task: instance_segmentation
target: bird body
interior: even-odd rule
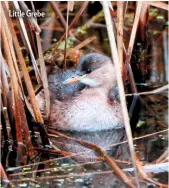
[[[121,113],[121,109],[120,104],[116,101],[112,101],[110,105],[107,98],[101,93],[103,92],[98,90],[94,92],[92,90],[90,91],[84,91],[80,94],[70,101],[68,100],[63,103],[56,100],[51,109],[51,113],[49,121],[49,125],[50,127],[59,129],[63,130],[82,131],[97,131],[102,130],[115,129],[123,127],[123,119]]]

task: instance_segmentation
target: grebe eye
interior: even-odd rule
[[[86,73],[87,71],[87,73],[91,73],[91,69],[87,69]]]

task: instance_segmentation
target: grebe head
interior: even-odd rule
[[[108,57],[101,54],[95,53],[90,53],[86,55],[81,57],[78,65],[76,69],[77,74],[78,72],[82,73],[81,72],[88,74],[102,67],[104,64],[112,62],[111,61],[109,57],[108,59]]]
[[[68,79],[63,82],[64,84],[68,84],[78,82],[80,82],[86,85],[87,86],[94,88],[95,87],[101,87],[109,89],[116,85],[116,80],[115,69],[111,59],[104,55],[96,53],[91,53],[89,54],[84,56],[80,58],[80,60],[75,72],[77,76]]]

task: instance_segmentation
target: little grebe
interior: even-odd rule
[[[49,77],[49,87],[51,91],[52,100],[51,107],[51,113],[48,122],[48,126],[51,128],[58,129],[64,131],[72,132],[73,136],[79,139],[93,143],[103,147],[121,141],[122,137],[124,137],[124,125],[123,118],[121,110],[121,106],[116,97],[118,94],[117,90],[115,69],[111,59],[103,55],[96,53],[91,53],[86,55],[81,58],[77,67],[75,73],[74,72],[69,75],[63,72],[59,74],[55,73],[53,76]],[[67,96],[61,101],[58,100],[57,96],[60,95],[60,91],[58,91],[58,83],[62,88],[71,87],[71,92],[67,94],[67,89],[64,90]],[[40,107],[43,112],[44,109],[44,96],[38,95],[38,100]],[[83,85],[78,85],[79,82],[87,86],[83,89]],[[65,80],[61,79],[64,74],[67,76],[63,76]],[[77,85],[73,88],[72,83]],[[79,147],[77,150],[79,151]]]

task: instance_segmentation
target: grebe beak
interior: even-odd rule
[[[74,83],[81,82],[81,80],[87,77],[86,73],[85,75],[79,76],[77,76],[69,78],[62,83],[64,84],[70,84]]]
[[[80,76],[76,76],[72,78],[69,78],[62,83],[65,84],[70,84],[80,82],[88,86],[92,87],[96,87],[100,85],[97,81],[88,77],[86,73],[85,75]]]

